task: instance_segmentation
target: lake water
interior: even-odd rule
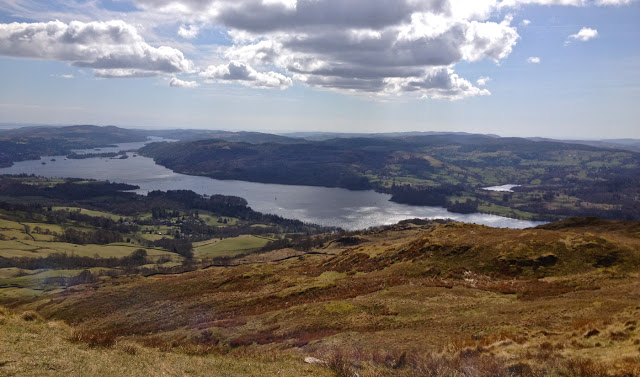
[[[180,174],[156,164],[152,159],[140,156],[134,157],[134,153],[128,152],[129,159],[92,158],[75,160],[67,159],[63,156],[47,156],[37,160],[19,162],[8,168],[0,169],[0,174],[33,174],[46,177],[68,177],[89,179],[106,180],[140,186],[139,193],[144,194],[153,190],[167,190],[186,189],[201,194],[211,195],[216,194],[241,196],[247,200],[250,207],[259,212],[275,214],[285,217],[328,226],[337,226],[348,230],[363,229],[368,227],[393,224],[405,219],[418,218],[428,218],[435,219],[450,218],[458,221],[481,224],[497,227],[524,228],[543,224],[539,222],[518,220],[487,214],[457,214],[440,207],[410,206],[389,201],[390,195],[367,191],[353,191],[337,188],[267,184],[242,181],[222,180]],[[132,150],[140,147],[145,143],[123,143],[114,148],[102,148],[98,151],[94,150],[81,150],[77,153],[99,153],[124,150]]]
[[[511,184],[505,184],[505,185],[486,187],[484,187],[483,190],[493,191],[500,192],[513,192],[512,188],[518,187],[521,185]]]

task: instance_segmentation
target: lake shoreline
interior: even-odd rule
[[[259,212],[326,226],[334,226],[349,230],[365,229],[371,227],[394,224],[403,220],[415,218],[442,219],[448,218],[455,221],[481,224],[494,227],[523,228],[538,226],[544,222],[527,221],[481,213],[459,214],[448,211],[444,207],[414,206],[390,202],[390,195],[369,190],[354,191],[341,188],[272,184],[243,181],[219,180],[201,176],[180,174],[155,163],[152,159],[142,156],[133,157],[134,152],[130,152],[127,160],[92,158],[80,160],[65,160],[63,156],[46,156],[38,160],[22,161],[9,168],[0,169],[0,174],[33,174],[48,177],[72,177],[120,182],[139,186],[141,193],[156,190],[162,191],[183,189],[206,195],[217,194],[240,196],[247,200],[251,208]],[[122,144],[119,148],[130,149]]]
[[[449,206],[440,204],[427,205],[409,201],[405,201],[397,197],[389,190],[384,190],[379,187],[363,188],[363,189],[317,184],[306,184],[304,185],[292,184],[275,180],[271,181],[259,180],[253,180],[248,177],[245,179],[225,178],[215,174],[210,174],[204,173],[200,174],[191,171],[175,169],[169,166],[161,164],[153,157],[140,154],[140,155],[153,160],[157,165],[162,166],[176,173],[186,175],[197,177],[204,177],[216,180],[240,182],[246,182],[262,184],[270,184],[292,186],[303,186],[346,190],[356,192],[366,192],[370,191],[380,194],[389,196],[389,201],[394,203],[416,207],[440,207],[453,214],[468,214],[477,213],[505,217],[516,220],[523,220],[540,222],[541,224],[564,219],[566,217],[556,216],[551,219],[549,215],[539,214],[532,214],[531,218],[523,219],[516,216],[509,216],[511,213],[498,213],[487,211],[477,210],[471,211],[459,209],[454,205]],[[503,187],[510,186],[509,189],[490,190],[491,187],[483,187],[477,189],[482,190],[505,192],[513,192],[510,188],[522,186],[520,185],[512,185],[508,184],[494,187]]]

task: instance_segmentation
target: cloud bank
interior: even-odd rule
[[[76,66],[93,68],[95,76],[105,78],[171,76],[171,87],[194,87],[193,82],[180,80],[175,75],[198,72],[201,79],[216,83],[235,83],[256,88],[286,89],[295,83],[344,92],[379,96],[408,95],[423,98],[459,99],[490,94],[484,87],[489,79],[482,78],[472,83],[455,72],[457,64],[489,61],[498,64],[510,56],[520,37],[511,15],[524,6],[532,5],[580,7],[587,6],[614,6],[628,4],[633,0],[311,0],[131,0],[135,7],[150,18],[173,24],[170,35],[179,37],[174,46],[188,46],[183,51],[194,51],[188,45],[208,28],[221,29],[230,42],[216,46],[211,56],[205,58],[201,71],[176,48],[166,46],[154,47],[145,40],[135,27],[123,21],[18,23],[0,25],[0,55],[67,61]],[[568,37],[567,41],[587,41],[599,35],[595,29],[584,28]],[[527,62],[540,64],[540,57],[530,57]],[[532,22],[524,18],[519,25],[525,27]],[[168,25],[147,25],[146,32],[155,27]]]
[[[292,85],[292,79],[276,72],[259,72],[250,66],[241,62],[233,61],[229,63],[217,66],[211,65],[204,71],[199,76],[209,81],[236,82],[256,88],[274,88],[285,89]]]
[[[64,61],[71,62],[74,66],[93,68],[97,77],[144,77],[162,74],[189,72],[193,70],[193,63],[186,59],[181,51],[168,46],[154,47],[145,42],[134,27],[122,21],[94,22],[86,23],[75,21],[66,24],[58,20],[45,23],[22,23],[0,24],[0,55]]]
[[[485,60],[497,62],[509,56],[519,37],[509,17],[500,22],[485,20],[496,6],[490,1],[467,3],[465,7],[460,7],[458,2],[439,1],[387,0],[372,2],[368,0],[339,1],[333,0],[304,0],[296,3],[275,1],[266,2],[254,1],[232,2],[217,1],[205,2],[181,2],[187,9],[208,11],[215,20],[229,28],[234,43],[222,53],[226,59],[259,67],[274,67],[296,81],[311,86],[349,92],[392,95],[408,93],[421,97],[459,99],[472,96],[490,94],[485,90],[481,90],[454,72],[455,65],[463,61],[474,62]],[[175,3],[158,0],[142,0],[143,5],[168,6]]]

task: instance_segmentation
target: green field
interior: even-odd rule
[[[84,269],[50,270],[20,270],[13,268],[7,268],[5,269],[0,269],[0,297],[4,298],[27,297],[39,296],[45,293],[51,293],[63,290],[60,286],[49,279],[62,278],[70,278],[76,276],[81,273]],[[89,268],[88,270],[94,274],[98,274],[102,272],[110,270],[109,268]]]
[[[0,218],[0,229],[12,229],[23,230],[24,228],[22,225],[17,222]]]
[[[86,215],[96,217],[104,217],[109,218],[117,222],[121,218],[125,220],[128,218],[125,216],[121,216],[106,212],[90,210],[82,208],[76,207],[53,207],[52,210],[76,211],[80,211],[80,213]]]
[[[235,225],[238,223],[238,219],[229,217],[217,216],[207,213],[200,213],[199,218],[204,221],[207,225],[214,226],[224,226]],[[222,219],[227,221],[226,223],[222,222],[219,222],[218,219]]]
[[[93,257],[98,256],[102,258],[107,258],[114,257],[119,258],[130,255],[134,250],[142,248],[138,245],[117,244],[103,245],[78,245],[61,242],[53,242],[26,240],[10,240],[8,241],[0,241],[0,256],[8,258],[17,257],[45,257],[54,253],[64,253],[71,255]],[[178,258],[175,254],[164,250],[153,248],[145,248],[149,257],[171,256]]]
[[[139,238],[150,241],[156,241],[166,237],[167,236],[162,235],[154,234],[141,233],[137,235]]]
[[[266,245],[269,240],[267,239],[249,235],[243,235],[238,237],[223,239],[216,239],[200,242],[194,244],[194,255],[198,258],[208,258],[226,256],[233,256],[257,250]]]

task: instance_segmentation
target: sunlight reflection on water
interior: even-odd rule
[[[543,224],[539,222],[518,220],[487,214],[462,214],[452,213],[440,207],[410,206],[389,201],[390,196],[372,191],[350,191],[346,189],[304,186],[280,185],[228,180],[217,180],[205,177],[190,176],[176,173],[155,163],[152,159],[140,156],[136,157],[130,151],[128,160],[95,158],[75,160],[69,159],[65,160],[63,156],[47,156],[39,160],[18,162],[11,167],[0,170],[0,174],[33,174],[48,177],[69,177],[104,180],[126,183],[141,186],[136,192],[143,194],[153,190],[168,190],[185,189],[208,195],[218,194],[239,196],[245,198],[253,209],[260,212],[276,214],[285,217],[328,226],[336,226],[351,230],[393,224],[403,220],[412,218],[453,219],[457,221],[482,224],[495,227],[525,228]],[[142,143],[125,143],[111,149],[132,151],[134,144],[139,148]],[[102,153],[109,150],[104,149],[92,153]]]

